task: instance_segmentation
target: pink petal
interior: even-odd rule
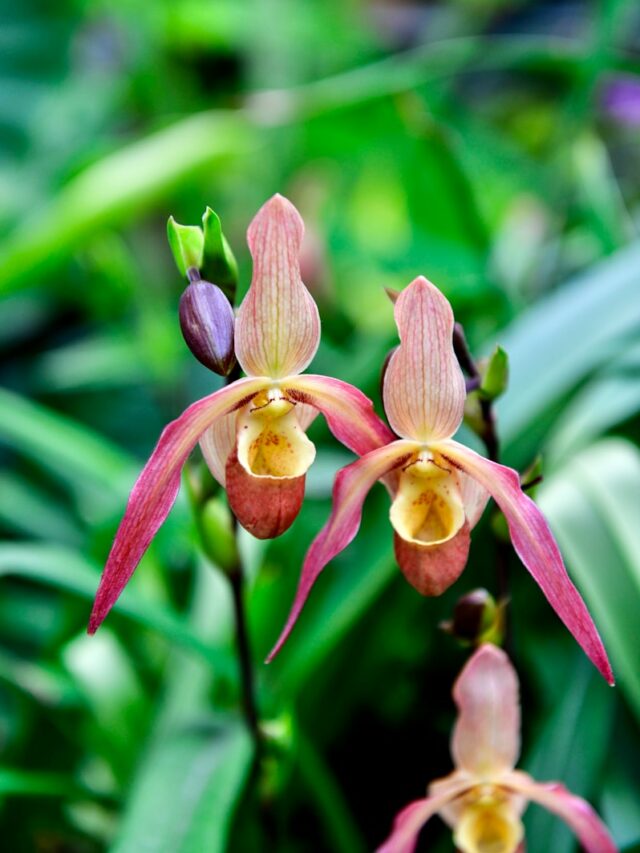
[[[227,460],[235,446],[236,440],[236,430],[237,412],[235,411],[219,419],[204,432],[199,441],[201,452],[211,473],[221,486],[225,487],[225,471]]]
[[[349,449],[361,456],[377,448],[394,441],[396,437],[375,413],[371,400],[355,387],[340,380],[319,375],[305,374],[286,383],[286,393],[290,398],[314,407],[324,415],[331,431],[336,438]]]
[[[419,833],[426,822],[449,802],[463,793],[470,787],[469,781],[456,781],[445,779],[440,782],[449,784],[440,784],[439,792],[424,799],[415,801],[403,809],[395,818],[391,834],[383,844],[377,849],[376,853],[413,853],[417,842]]]
[[[492,496],[506,517],[513,545],[518,555],[538,584],[557,614],[608,682],[613,685],[613,674],[602,642],[583,600],[567,574],[559,549],[544,517],[534,502],[522,492],[517,471],[490,461],[457,442],[447,441],[436,446],[445,457],[479,482]]]
[[[405,540],[395,531],[394,536],[394,550],[397,562],[406,579],[422,596],[439,596],[451,586],[459,577],[466,566],[470,544],[470,526],[466,521],[462,528],[450,539],[443,543],[434,545],[422,545]]]
[[[617,853],[618,849],[606,827],[591,806],[583,799],[569,792],[561,783],[538,783],[523,773],[515,772],[505,777],[504,782],[509,788],[523,795],[528,799],[541,805],[551,812],[559,816],[572,830],[587,853]]]
[[[183,414],[164,429],[155,449],[133,488],[100,582],[89,623],[89,633],[95,632],[121,593],[158,529],[170,511],[179,490],[181,470],[189,454],[203,433],[218,419],[249,400],[264,387],[264,380],[250,378],[240,380],[191,405]]]
[[[373,451],[338,472],[333,488],[333,509],[328,522],[313,541],[306,556],[294,602],[286,624],[275,646],[267,659],[268,663],[277,654],[289,635],[316,580],[325,566],[351,542],[359,529],[363,503],[367,494],[377,480],[409,458],[416,448],[413,443],[398,441]]]
[[[238,360],[247,375],[279,378],[299,373],[310,363],[318,347],[320,336],[320,322],[316,304],[300,278],[299,254],[304,230],[302,219],[293,205],[281,195],[275,195],[259,210],[248,229],[248,242],[253,260],[253,274],[251,286],[238,311],[235,328],[235,347]]]
[[[480,647],[467,662],[454,686],[453,696],[459,711],[452,737],[451,750],[455,765],[471,774],[489,779],[512,769],[517,761],[520,750],[520,718],[519,687],[516,673],[507,656],[502,650],[488,643]]]
[[[383,386],[384,407],[391,426],[400,437],[426,442],[448,438],[456,431],[462,419],[466,393],[464,379],[453,349],[452,339],[454,320],[450,304],[441,292],[423,277],[418,277],[397,297],[394,312],[401,343],[391,357],[385,375]]]
[[[485,509],[490,496],[487,490],[479,483],[471,477],[460,471],[458,476],[466,517],[471,530],[474,528],[480,519]]]

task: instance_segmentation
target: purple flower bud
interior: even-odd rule
[[[190,283],[183,293],[179,304],[179,318],[183,336],[190,350],[199,361],[211,370],[223,376],[228,375],[235,365],[234,340],[234,316],[232,307],[222,291],[215,285],[205,281],[195,281]]]

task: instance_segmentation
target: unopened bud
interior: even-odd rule
[[[190,350],[201,363],[219,375],[228,376],[235,364],[234,341],[234,316],[232,307],[223,292],[215,285],[205,281],[194,281],[185,289],[180,300],[179,311],[180,324],[183,336]]]
[[[503,606],[496,603],[493,597],[484,589],[480,588],[466,594],[459,599],[454,608],[453,619],[441,624],[442,628],[453,635],[464,644],[478,645],[484,642],[493,642],[499,644],[502,638],[503,628]]]
[[[496,399],[504,393],[507,387],[509,370],[507,353],[500,346],[496,346],[493,352],[486,361],[481,363],[480,367],[482,379],[479,388],[479,395],[486,400],[492,400]]]
[[[226,573],[234,570],[237,566],[238,556],[232,516],[226,503],[220,495],[207,500],[204,505],[199,511],[198,523],[203,549],[208,558],[221,570]]]

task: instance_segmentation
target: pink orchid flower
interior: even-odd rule
[[[196,402],[164,429],[157,445],[134,487],[100,582],[89,625],[91,634],[99,627],[120,594],[175,501],[180,485],[181,469],[198,441],[212,474],[227,490],[230,504],[240,523],[259,538],[272,538],[287,529],[297,515],[303,498],[305,474],[315,458],[315,448],[304,432],[318,411],[322,413],[335,437],[359,456],[390,441],[394,435],[374,413],[371,401],[356,388],[340,380],[318,375],[300,375],[316,353],[320,336],[320,323],[316,304],[300,278],[299,257],[304,228],[302,220],[292,203],[277,194],[260,209],[248,229],[248,243],[254,263],[252,284],[239,309],[235,325],[235,348],[238,361],[247,376]]]
[[[422,826],[436,813],[454,830],[454,844],[463,853],[512,853],[523,848],[524,833],[521,817],[529,801],[538,803],[565,821],[588,853],[616,853],[616,847],[606,828],[588,803],[557,783],[538,783],[527,774],[514,769],[520,750],[520,712],[517,675],[506,654],[491,644],[478,649],[464,667],[453,689],[458,715],[451,741],[451,753],[456,769],[446,777],[430,784],[427,797],[410,804],[396,816],[391,834],[377,853],[413,853]]]
[[[557,545],[542,513],[521,488],[518,472],[485,458],[451,438],[462,422],[466,392],[463,374],[454,353],[452,339],[454,320],[450,303],[432,283],[419,276],[397,298],[394,311],[401,343],[389,360],[383,384],[384,407],[391,426],[400,438],[373,450],[339,472],[334,485],[332,514],[306,555],[297,593],[285,628],[269,659],[278,652],[294,625],[315,582],[324,567],[351,542],[359,529],[364,499],[375,482],[383,478],[392,496],[390,519],[393,527],[396,560],[408,581],[423,595],[441,595],[459,576],[467,563],[471,530],[478,521],[491,494],[507,519],[514,548],[563,622],[607,680],[613,682],[611,669],[601,640],[584,603],[567,574]]]

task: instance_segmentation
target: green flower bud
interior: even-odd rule
[[[236,260],[230,247],[222,231],[219,216],[208,206],[202,218],[204,239],[203,264],[202,268],[204,277],[216,282],[232,304],[235,302],[235,295],[238,278],[238,269]]]
[[[181,225],[171,216],[167,224],[167,232],[169,244],[179,271],[183,276],[187,277],[190,269],[200,270],[202,266],[205,240],[201,227]]]
[[[485,362],[481,365],[481,372],[482,376],[478,394],[485,400],[493,400],[501,396],[506,390],[508,383],[509,366],[507,353],[499,346],[496,346],[493,352]]]

